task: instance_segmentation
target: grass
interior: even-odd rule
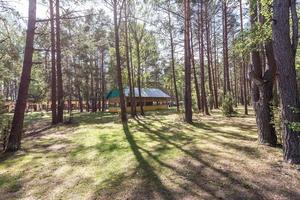
[[[23,149],[14,155],[3,155],[0,161],[0,199],[296,199],[300,199],[300,176],[298,170],[282,162],[282,150],[258,145],[254,117],[239,114],[235,117],[229,118],[223,117],[220,111],[214,111],[211,116],[194,115],[194,124],[190,125],[183,122],[181,114],[177,114],[173,111],[147,113],[147,116],[136,120],[131,119],[127,125],[122,125],[117,115],[106,113],[75,113],[72,124],[52,127],[48,126],[50,121],[49,113],[31,113],[26,116],[27,131],[23,141]]]

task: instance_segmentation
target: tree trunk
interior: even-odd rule
[[[102,100],[101,107],[101,111],[104,112],[105,110],[105,77],[104,62],[104,50],[102,50],[101,57],[101,102]]]
[[[253,105],[256,116],[256,122],[258,130],[258,139],[260,144],[268,145],[272,146],[276,146],[277,142],[277,139],[274,127],[272,124],[272,112],[270,106],[270,102],[272,98],[273,86],[273,78],[271,74],[272,70],[268,70],[263,75],[261,60],[259,52],[254,48],[251,53],[252,65],[252,70],[250,73],[250,77],[252,81],[252,97]],[[250,3],[250,10],[251,16],[250,14],[251,29],[254,26],[258,16],[257,11],[257,3],[258,2],[254,1]],[[275,66],[270,65],[270,69]]]
[[[5,152],[14,152],[20,149],[21,145],[22,133],[23,129],[24,117],[28,95],[28,91],[30,83],[31,72],[32,66],[32,60],[34,49],[33,49],[36,20],[36,0],[29,0],[29,14],[26,41],[24,56],[23,66],[20,84],[18,94],[14,115],[12,123],[12,126],[6,147]]]
[[[200,29],[200,44],[201,48],[199,49],[200,53],[200,73],[201,93],[201,102],[203,110],[202,110],[205,115],[209,115],[208,107],[207,102],[205,86],[205,75],[204,56],[204,29],[203,10],[203,2],[201,2],[201,8],[199,4],[198,7],[198,17],[199,23],[201,23],[199,27]]]
[[[120,103],[121,115],[121,119],[123,123],[127,123],[126,107],[125,102],[125,98],[123,85],[122,80],[121,58],[120,54],[119,29],[118,15],[118,11],[117,0],[114,0],[113,3],[114,24],[115,38],[115,46],[116,56],[117,66],[116,64],[117,72],[118,85],[120,96]]]
[[[206,31],[207,49],[207,62],[208,76],[209,90],[210,94],[209,94],[212,99],[213,102],[209,104],[211,110],[213,109],[214,101],[213,96],[214,96],[212,80],[212,72],[211,67],[212,69],[211,63],[211,59],[210,54],[211,48],[210,44],[211,40],[210,35],[209,15],[208,7],[209,1],[206,1],[205,4],[205,8],[206,20],[205,18],[206,24],[205,22],[206,27]]]
[[[242,55],[242,77],[241,75],[243,86],[242,84],[241,91],[242,95],[241,97],[244,107],[244,114],[247,115],[248,115],[248,105],[247,92],[247,88],[246,71],[246,67],[245,62],[244,55]],[[243,15],[242,0],[239,0],[240,14],[240,20],[241,28],[241,32],[243,32]]]
[[[133,96],[132,78],[131,74],[130,63],[129,48],[128,25],[128,11],[127,13],[128,7],[128,0],[125,0],[125,7],[124,5],[125,11],[125,40],[126,46],[125,44],[126,58],[127,72],[128,76],[129,94],[130,104],[131,110],[131,114],[132,118],[135,118],[136,115],[134,107],[135,105],[135,103],[132,103],[136,100],[135,99]]]
[[[217,50],[216,35],[215,24],[214,22],[213,29],[214,35],[213,33],[214,39],[214,66],[215,70],[214,72],[215,80],[213,81],[214,87],[214,95],[215,101],[214,99],[215,105],[216,110],[219,107],[218,92],[219,79],[218,70],[218,54]],[[215,20],[214,21],[215,23]]]
[[[133,62],[132,53],[133,55],[132,50],[132,45],[131,41],[129,41],[129,45],[130,61],[131,70],[132,80],[132,85],[133,91],[132,89],[133,94],[132,94],[134,98],[133,97],[133,102],[132,102],[134,110],[135,116],[137,112],[136,111],[137,103],[136,105],[136,100],[135,85],[135,72]]]
[[[222,6],[223,8],[223,56],[224,74],[224,86],[223,84],[224,89],[223,90],[225,96],[230,90],[230,86],[229,71],[228,54],[228,27],[227,10],[227,0],[223,0]]]
[[[198,109],[199,113],[201,110],[201,100],[199,87],[198,83],[196,67],[195,66],[194,49],[193,40],[193,36],[192,32],[193,34],[192,25],[191,28],[191,61],[193,70],[194,80],[195,88],[196,92],[196,96]]]
[[[59,123],[63,123],[64,102],[63,86],[62,75],[61,56],[61,49],[60,30],[60,1],[58,0],[56,0],[56,51],[57,55],[56,59],[57,67],[57,104],[57,122]]]
[[[80,88],[78,86],[77,90],[78,94],[79,106],[79,111],[82,112],[83,112],[83,100],[81,94]]]
[[[51,77],[51,102],[52,120],[52,124],[57,124],[57,96],[56,91],[57,93],[56,77],[56,58],[55,51],[56,53],[55,46],[55,36],[54,17],[54,13],[53,0],[49,0],[50,6],[50,15],[51,21],[50,19],[51,33]]]
[[[290,123],[295,122],[300,123],[300,112],[293,112],[293,109],[299,109],[299,96],[297,88],[297,83],[295,65],[295,56],[298,40],[298,18],[295,9],[295,0],[289,1],[274,0],[273,5],[273,23],[272,32],[274,53],[277,67],[279,87],[282,107],[283,137],[283,142],[284,160],[291,163],[300,164],[300,139],[299,134],[300,133],[290,128]],[[289,13],[291,7],[293,29],[292,36],[292,42],[291,44],[289,18]]]
[[[188,123],[192,123],[192,106],[191,87],[191,64],[190,45],[190,0],[184,0],[184,47],[185,53],[184,51],[185,67],[185,121]]]
[[[178,94],[176,79],[175,66],[174,47],[173,35],[172,30],[171,13],[169,12],[168,11],[169,27],[170,40],[171,48],[171,59],[172,73],[174,88],[176,103],[177,112],[181,111],[180,110],[180,108]]]
[[[138,65],[138,72],[137,76],[139,77],[137,77],[138,87],[139,99],[140,109],[141,115],[144,115],[143,103],[142,99],[142,95],[141,90],[142,90],[141,85],[141,67],[140,52],[140,45],[139,41],[136,41],[136,46]]]
[[[89,83],[89,79],[90,81],[89,76],[91,74],[87,74],[86,77],[85,87],[82,89],[86,90],[86,103],[85,101],[86,105],[86,112],[90,112],[90,98]],[[84,66],[87,66],[87,62],[85,63],[86,65]]]

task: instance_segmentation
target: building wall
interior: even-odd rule
[[[162,110],[166,110],[168,109],[168,105],[154,105],[152,106],[143,106],[145,112],[146,111],[151,111]],[[118,107],[109,107],[108,111],[112,113],[118,113],[120,112],[120,108]],[[127,112],[130,113],[131,111],[131,107],[126,107]],[[140,107],[138,107],[140,106],[136,107],[136,111],[139,112],[140,112]]]

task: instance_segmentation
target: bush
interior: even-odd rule
[[[222,104],[222,111],[223,115],[224,115],[228,117],[230,117],[235,113],[233,107],[233,100],[231,96],[230,95],[226,95],[223,97]]]
[[[6,114],[5,116],[5,108],[4,101],[1,95],[0,97],[0,145],[1,143],[0,153],[2,150],[2,146],[4,147],[5,138],[6,138],[9,131],[10,125],[9,118]]]

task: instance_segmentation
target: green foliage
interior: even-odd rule
[[[34,102],[40,102],[46,98],[47,91],[48,89],[48,85],[45,80],[46,77],[44,76],[46,75],[41,67],[36,67],[32,72],[30,85],[29,90],[29,100],[33,101]]]
[[[248,54],[254,49],[260,50],[256,48],[258,48],[258,44],[261,44],[268,40],[270,40],[272,36],[272,13],[270,8],[272,7],[272,1],[268,0],[263,0],[261,1],[260,2],[261,6],[260,4],[261,9],[259,13],[261,15],[259,19],[263,19],[263,23],[261,22],[257,22],[253,25],[251,26],[251,30],[247,29],[242,32],[240,32],[238,36],[234,42],[234,54],[236,55],[240,55],[240,54],[244,55]],[[254,2],[252,6],[257,6]]]
[[[223,115],[227,117],[231,117],[235,112],[233,108],[233,98],[229,95],[225,95],[223,98],[222,105],[222,109],[221,107]]]
[[[6,111],[3,97],[0,94],[0,144],[3,144],[3,140],[7,134],[9,130],[9,126],[10,124],[9,120],[9,116],[5,115]],[[2,149],[0,149],[0,153],[1,151]],[[1,148],[1,145],[0,147]]]
[[[290,122],[288,126],[289,128],[293,130],[293,131],[300,132],[300,122]]]
[[[300,122],[287,122],[288,124],[288,128],[292,129],[293,131],[300,132]],[[299,114],[300,112],[300,108],[298,108],[290,107],[290,109],[294,112],[292,113]]]
[[[282,128],[282,124],[281,109],[277,103],[278,100],[274,97],[273,98],[270,108],[271,108],[271,112],[273,113],[272,117],[271,122],[275,129],[275,130],[278,140],[277,142],[280,144],[282,143],[282,134],[281,136]]]
[[[7,122],[7,116],[5,115],[6,111],[3,97],[0,95],[0,136],[2,131],[2,130],[5,126]]]

